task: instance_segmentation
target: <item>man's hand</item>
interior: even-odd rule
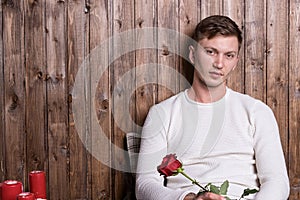
[[[212,192],[207,192],[195,198],[195,200],[226,200],[226,198],[217,194],[211,193]]]
[[[207,192],[198,196],[195,194],[191,193],[187,195],[184,199],[185,200],[226,200],[226,198],[221,196],[220,195],[209,192]]]

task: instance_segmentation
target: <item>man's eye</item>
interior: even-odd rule
[[[216,53],[212,50],[208,49],[206,49],[206,53],[209,55],[214,55]]]
[[[235,56],[235,54],[227,54],[227,58],[230,59],[234,58]]]

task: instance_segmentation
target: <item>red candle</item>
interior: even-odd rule
[[[16,200],[16,198],[18,194],[22,193],[23,187],[21,182],[13,180],[7,180],[5,181],[4,181],[1,188],[2,192],[2,199],[5,200]]]
[[[17,200],[35,200],[35,197],[33,193],[27,192],[23,192],[21,193],[17,196]]]
[[[42,198],[46,199],[46,179],[45,172],[41,171],[32,171],[31,173],[30,171],[29,178],[30,192],[34,194],[36,198]]]
[[[2,200],[2,187],[3,183],[0,183],[0,200]]]

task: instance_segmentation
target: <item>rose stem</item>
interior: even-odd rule
[[[198,186],[203,190],[206,192],[208,192],[208,190],[202,186],[195,180],[190,177],[184,172],[182,171],[184,170],[179,170],[179,174],[180,173],[190,180],[192,181],[192,183]]]

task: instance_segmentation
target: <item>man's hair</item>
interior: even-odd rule
[[[239,49],[240,49],[242,42],[242,32],[239,28],[237,24],[232,20],[229,17],[220,15],[212,15],[200,21],[196,27],[195,31],[194,32],[193,39],[197,41],[198,42],[203,39],[205,38],[210,39],[214,37],[219,35],[228,36],[236,36],[238,40],[239,45]]]

